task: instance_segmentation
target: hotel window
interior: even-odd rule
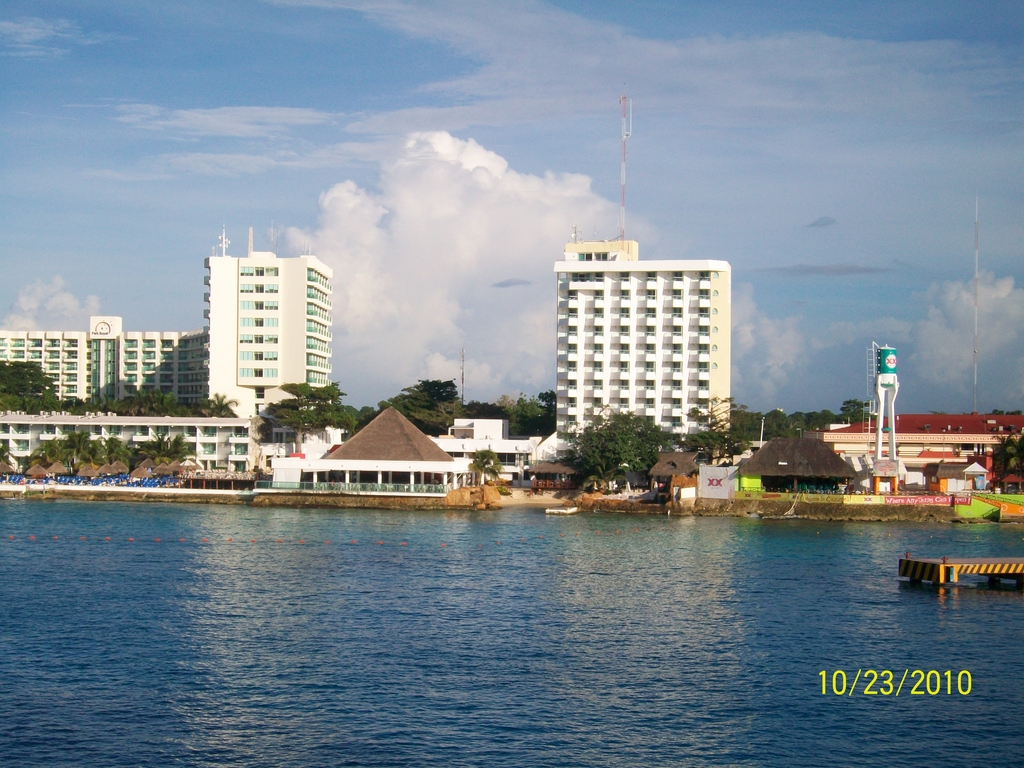
[[[241,334],[239,337],[239,343],[253,343],[254,337],[250,334]]]
[[[266,318],[265,323],[266,327],[276,327],[280,324],[278,318],[272,317],[270,318]]]
[[[66,394],[77,394],[77,386],[66,386],[64,390]]]
[[[278,284],[266,284],[264,287],[266,293],[278,293],[279,289]]]
[[[262,352],[255,352],[250,354],[252,354],[252,359],[262,361],[264,358],[264,353]]]
[[[253,377],[263,377],[263,369],[253,369]]]
[[[265,276],[271,277],[275,277],[279,276],[279,268],[275,267],[270,267],[265,269]]]
[[[265,271],[263,267],[256,267],[255,270],[255,276],[261,277],[264,276],[264,271]]]
[[[42,348],[42,339],[31,339],[29,346],[35,348]]]
[[[25,345],[25,339],[11,339],[11,346],[15,348],[23,348]]]
[[[136,349],[138,345],[137,340],[133,339],[126,339],[124,343],[126,349]]]
[[[252,318],[252,324],[256,327],[264,327],[264,318]]]
[[[265,337],[265,344],[278,344],[278,336],[274,335],[269,335]]]
[[[241,351],[239,360],[253,360],[254,353],[251,351]]]
[[[254,301],[254,307],[251,307],[257,310],[263,310],[264,308],[264,302],[260,301],[256,301],[255,303]]]
[[[143,349],[151,349],[155,348],[155,340],[149,339],[143,339]]]
[[[280,304],[276,301],[266,301],[265,304],[265,310],[278,310]]]
[[[42,352],[40,351],[30,350],[29,354],[29,358],[33,360],[41,360],[42,356]]]
[[[250,266],[242,266],[240,269],[240,275],[245,276],[254,276],[254,268]]]
[[[25,354],[24,351],[18,350],[14,350],[11,354],[13,359],[24,359]]]
[[[134,374],[129,374],[125,376],[126,382],[131,383],[133,384],[137,382],[137,375],[133,373]]]
[[[630,309],[627,307],[623,307],[621,308],[620,309],[620,317],[626,318],[630,317]]]
[[[155,360],[155,351],[143,351],[143,360],[150,361]]]
[[[241,284],[239,288],[240,293],[254,293],[254,284]]]
[[[265,387],[255,387],[255,399],[265,399]]]
[[[254,301],[240,301],[240,310],[254,310]]]
[[[570,353],[576,353],[577,351],[577,346],[575,343],[571,343],[567,345],[567,351]]]
[[[253,378],[253,368],[239,368],[239,378]]]
[[[264,285],[262,284],[255,284],[254,289],[255,287],[255,293],[261,294],[264,293]]]
[[[278,369],[274,368],[265,368],[264,371],[266,377],[277,377],[278,373]]]
[[[254,327],[254,319],[250,317],[240,318],[240,327]]]

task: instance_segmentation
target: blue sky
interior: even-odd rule
[[[692,3],[303,1],[174,3],[13,2],[0,7],[0,208],[5,226],[0,245],[0,316],[6,325],[82,327],[90,310],[123,315],[129,328],[192,328],[201,324],[202,263],[224,222],[239,254],[251,221],[264,248],[274,221],[285,255],[309,247],[337,270],[334,376],[356,404],[373,403],[419,378],[452,376],[466,344],[468,396],[485,399],[554,385],[553,262],[574,223],[589,235],[614,236],[618,222],[618,93],[635,99],[628,188],[629,230],[646,258],[721,258],[734,264],[734,395],[752,408],[831,408],[864,392],[864,348],[872,339],[901,348],[901,410],[969,410],[974,198],[982,198],[980,408],[1024,406],[1024,214],[1022,124],[1024,12],[1014,3]]]

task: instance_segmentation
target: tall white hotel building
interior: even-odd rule
[[[209,321],[209,392],[238,401],[238,415],[253,415],[267,404],[289,396],[279,388],[282,384],[305,382],[318,387],[329,383],[330,366],[332,270],[312,255],[279,259],[273,252],[249,252],[243,259],[226,255],[226,245],[222,244],[220,256],[211,256],[206,259],[208,293],[204,297],[209,305],[205,313]]]
[[[637,241],[568,242],[562,260],[553,265],[557,276],[557,428],[561,431],[589,423],[597,413],[627,411],[642,415],[665,429],[681,434],[696,430],[696,422],[689,417],[690,410],[730,396],[731,270],[729,262],[713,260],[668,260],[640,261]]]

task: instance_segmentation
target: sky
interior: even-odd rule
[[[816,410],[866,395],[866,350],[873,340],[899,348],[902,412],[972,411],[975,202],[980,212],[978,409],[1024,408],[1024,8],[1013,2],[543,2],[433,2],[314,0],[156,2],[5,0],[0,12],[0,328],[85,329],[89,314],[117,314],[134,330],[186,330],[202,326],[203,261],[225,225],[234,255],[243,255],[250,224],[259,250],[276,238],[281,256],[311,251],[335,270],[333,377],[354,405],[374,404],[422,378],[456,378],[465,346],[467,400],[541,391],[555,386],[555,263],[575,224],[587,237],[614,238],[618,233],[620,93],[634,100],[627,187],[627,236],[640,242],[640,259],[725,259],[733,265],[733,396],[753,409]]]

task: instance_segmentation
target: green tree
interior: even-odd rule
[[[291,397],[267,406],[267,414],[278,424],[295,430],[299,437],[300,442],[304,442],[307,434],[328,427],[344,428],[351,432],[355,430],[356,423],[351,408],[342,404],[341,400],[345,395],[334,382],[322,387],[315,387],[306,383],[289,383],[282,385],[281,389],[288,393]]]
[[[215,418],[234,418],[238,416],[233,409],[238,406],[238,401],[234,399],[228,399],[226,395],[219,393],[214,393],[211,398],[202,400],[194,406],[194,410],[201,416]]]
[[[13,468],[17,469],[17,463],[10,454],[9,445],[8,441],[0,441],[0,462],[7,464]]]
[[[689,449],[697,452],[707,461],[714,463],[744,452],[749,446],[750,441],[746,438],[745,433],[750,426],[746,406],[735,405],[732,398],[711,398],[707,407],[693,407],[688,414],[699,426],[699,431],[685,436],[684,443]],[[734,416],[739,423],[734,424]]]
[[[141,444],[138,450],[139,455],[152,460],[156,463],[169,463],[186,459],[194,454],[194,446],[187,441],[184,436],[179,434],[172,437],[164,435],[159,435]]]
[[[611,484],[617,481],[625,478],[625,469],[621,466],[606,466],[598,461],[591,467],[590,472],[583,480],[584,488],[589,488],[595,490],[605,490],[610,488]]]
[[[591,423],[579,430],[562,433],[562,438],[571,446],[569,460],[587,477],[617,469],[626,469],[641,473],[647,472],[656,462],[660,451],[675,444],[676,438],[645,418],[632,413],[615,413],[610,415],[597,414]]]
[[[131,451],[125,443],[115,436],[110,436],[101,442],[101,448],[100,457],[103,463],[110,464],[119,461],[127,465],[131,459]]]
[[[102,453],[102,446],[100,441],[94,441],[88,432],[80,431],[68,433],[62,440],[63,456],[62,460],[73,467],[79,467],[85,464],[97,463]]]
[[[488,449],[484,449],[473,452],[470,456],[471,462],[468,468],[482,481],[489,479],[496,480],[500,478],[500,474],[503,468],[496,453]]]
[[[445,434],[454,421],[463,412],[455,380],[420,380],[416,385],[403,389],[400,394],[390,399],[378,403],[379,412],[392,406],[404,415],[414,424],[425,433],[435,435]]]
[[[996,473],[1000,477],[1019,472],[1024,466],[1024,435],[1016,437],[1011,435],[1000,439],[999,443],[993,451],[993,467]]]
[[[870,401],[855,399],[847,399],[842,404],[840,408],[840,415],[850,424],[860,424],[865,420],[867,412],[866,408],[870,405]]]
[[[39,465],[47,467],[58,461],[62,462],[66,460],[65,446],[62,439],[53,439],[41,442],[28,458],[28,465],[31,466]]]

